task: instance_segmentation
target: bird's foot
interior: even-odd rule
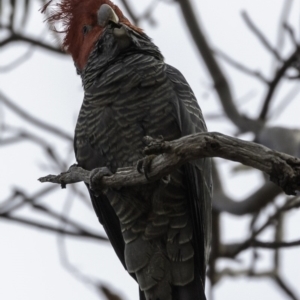
[[[160,154],[168,152],[171,149],[169,144],[168,142],[164,140],[163,136],[159,136],[159,137],[155,139],[149,136],[145,136],[143,139],[143,141],[146,146],[144,150],[143,149],[143,154],[149,155],[156,154]]]
[[[78,164],[73,164],[73,166],[72,164],[66,172],[62,172],[61,174],[65,174],[70,173],[75,169],[78,168]]]
[[[102,167],[94,169],[90,172],[90,185],[89,183],[91,190],[95,191],[100,191],[102,190],[102,186],[101,182],[103,177],[106,176],[110,176],[114,174],[106,167]]]
[[[67,172],[73,172],[71,171],[79,167],[79,165],[75,163],[76,164],[71,165],[68,170]]]
[[[63,172],[59,175],[62,176],[72,172],[73,170],[74,172],[74,169],[78,168],[78,164],[73,164],[73,166],[72,164],[66,172]],[[66,188],[66,182],[65,184],[62,180],[61,184],[61,188],[64,189]]]
[[[149,173],[151,170],[151,166],[152,160],[157,156],[155,155],[150,155],[138,160],[137,165],[137,171],[142,174],[144,174],[147,180],[150,181],[149,174]]]

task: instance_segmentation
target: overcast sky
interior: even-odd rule
[[[0,219],[0,267],[1,299],[15,300],[22,299],[38,300],[67,299],[77,300],[88,299],[99,299],[93,288],[88,288],[88,283],[84,284],[61,267],[58,249],[58,237],[52,234],[6,222]],[[0,73],[0,90],[21,106],[40,118],[61,128],[72,135],[83,96],[80,79],[76,74],[72,58],[36,49],[30,59],[9,73]],[[249,31],[241,17],[241,11],[246,10],[257,25],[265,34],[274,46],[277,41],[278,23],[284,0],[197,0],[193,0],[194,4],[213,48],[220,49],[253,70],[261,70],[267,77],[271,75],[274,65],[274,59],[262,46],[254,35]],[[157,24],[154,28],[146,21],[140,25],[159,47],[165,57],[167,63],[176,67],[183,73],[193,90],[205,115],[222,112],[208,75],[187,31],[178,6],[161,1],[155,9],[154,18]],[[131,300],[137,299],[137,285],[123,269],[117,258],[109,245],[73,239],[66,239],[65,243],[72,264],[92,279],[97,278]],[[25,191],[33,193],[42,187],[37,178],[55,170],[48,164],[43,152],[35,144],[24,142],[22,146],[0,148],[0,161],[2,172],[0,172],[0,201],[8,197],[12,188],[17,186]],[[215,299],[229,300],[267,299],[278,300],[286,298],[269,279],[252,280],[241,278],[233,280],[229,278],[221,281],[215,291]],[[240,109],[249,116],[257,116],[266,87],[257,80],[244,75],[222,62],[223,68],[230,78],[235,100],[241,102]],[[258,172],[250,172],[245,175],[233,175],[231,171],[232,164],[222,162],[222,173],[226,179],[225,191],[235,199],[243,198],[260,185],[262,175]],[[284,274],[299,293],[300,264],[300,249],[284,251]],[[222,221],[226,241],[235,241],[244,235],[248,227],[250,219],[225,216]],[[41,37],[53,44],[55,39],[46,31],[37,1],[30,9],[30,20],[25,30],[34,37]],[[103,231],[94,214],[87,206],[75,199],[70,212],[70,216],[100,233]],[[280,116],[271,121],[270,125],[283,125],[287,127],[299,127],[299,96]],[[28,50],[28,46],[20,43],[1,49],[0,66],[4,66]],[[61,211],[68,200],[68,191],[57,189],[42,201],[57,211]],[[58,152],[63,158],[70,157],[70,164],[75,162],[72,152],[66,142],[42,131],[42,136],[51,144],[55,144]],[[299,213],[291,212],[286,223],[287,239],[299,239]],[[229,123],[221,119],[207,122],[209,130],[234,135],[236,129]],[[0,104],[0,115],[8,124],[35,130],[16,117]],[[300,1],[295,1],[288,21],[294,26],[299,37],[299,15]],[[295,82],[282,88],[272,104],[271,112],[276,109],[286,94],[299,83]],[[143,12],[151,0],[131,0],[135,5],[136,13]],[[270,265],[269,251],[263,251],[263,267]],[[22,209],[18,215],[34,216],[30,209]],[[282,53],[288,54],[292,47],[287,44]],[[249,261],[246,253],[240,256]],[[247,266],[235,263],[236,268]],[[228,265],[224,261],[219,267]],[[39,220],[46,220],[42,214]],[[115,1],[121,8],[120,1]],[[271,206],[266,211],[271,212]]]

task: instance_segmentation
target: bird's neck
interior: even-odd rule
[[[151,40],[147,35],[143,34],[137,33],[129,29],[128,33],[131,43],[130,48],[122,49],[112,34],[108,30],[97,42],[93,50],[90,55],[86,66],[82,72],[77,69],[78,74],[81,75],[82,81],[83,86],[85,90],[92,86],[96,79],[100,77],[103,72],[116,63],[121,61],[128,56],[136,54],[142,54],[154,57],[155,58],[160,61],[163,61],[164,59],[159,49]]]

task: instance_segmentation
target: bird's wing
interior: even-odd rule
[[[125,246],[120,226],[120,222],[106,196],[102,194],[96,196],[92,191],[88,188],[92,202],[93,207],[96,213],[100,223],[102,224],[111,243],[116,253],[119,258],[125,269],[127,269],[125,263],[124,254],[124,250]]]
[[[210,237],[210,204],[211,192],[210,169],[209,160],[200,159],[185,165],[186,185],[189,190],[188,198],[190,214],[192,220],[194,236],[193,240],[195,251],[196,269],[196,276],[199,276],[204,285],[206,261],[209,252],[208,248]],[[181,132],[182,136],[198,132],[206,131],[206,127],[199,107],[196,99],[188,84],[180,73],[174,68],[167,65],[165,71],[172,89],[176,93],[172,93],[172,98],[169,103],[174,106],[175,117]],[[124,249],[124,242],[120,227],[120,222],[108,200],[105,195],[96,196],[90,191],[94,208],[99,220],[103,225],[112,244],[118,256],[125,268]],[[88,141],[80,150],[81,153],[77,153],[77,158],[84,163],[85,159],[88,158],[85,168],[90,169],[91,167],[104,166],[101,163],[101,155],[92,146]],[[75,153],[76,151],[76,140],[75,142]],[[88,162],[92,164],[89,167]]]
[[[211,205],[212,189],[211,168],[210,159],[199,159],[189,163],[184,166],[187,188],[188,186],[188,196],[190,215],[192,219],[195,253],[195,264],[203,284],[205,279],[205,271],[210,249],[211,229]],[[177,96],[176,106],[178,122],[183,136],[199,132],[206,132],[207,130],[201,110],[195,97],[189,85],[183,76],[178,70],[171,66],[167,65],[167,74],[169,79],[172,83]]]
[[[124,267],[126,269],[125,261],[124,256],[124,242],[121,231],[120,224],[119,220],[114,211],[108,199],[105,195],[101,193],[95,194],[87,184],[88,191],[89,191],[93,207],[95,211],[99,221],[103,226],[110,241],[116,253]],[[99,166],[100,167],[102,163],[100,158],[102,156],[97,155],[97,151],[94,150],[89,143],[86,143],[85,147],[81,149],[81,153],[78,153],[77,142],[77,138],[75,133],[74,144],[74,149],[76,158],[80,166],[86,169],[90,170]]]

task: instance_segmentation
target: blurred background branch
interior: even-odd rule
[[[1,53],[12,51],[13,60],[0,60],[0,76],[16,75],[10,87],[0,83],[0,147],[3,166],[9,155],[15,163],[12,169],[24,174],[7,185],[6,193],[0,194],[0,225],[15,224],[21,228],[26,227],[54,234],[57,239],[57,251],[62,267],[92,290],[98,299],[121,300],[126,299],[114,278],[103,279],[109,270],[100,269],[95,277],[73,257],[67,245],[75,240],[81,242],[87,249],[91,242],[100,245],[99,256],[90,259],[104,261],[102,254],[108,246],[107,240],[98,223],[93,229],[87,221],[95,219],[84,187],[74,185],[65,192],[52,185],[44,187],[29,187],[26,175],[29,166],[19,165],[18,155],[23,162],[34,161],[39,168],[33,176],[34,180],[47,172],[61,173],[75,160],[72,153],[73,127],[55,121],[59,109],[66,115],[78,111],[80,103],[70,102],[68,108],[54,98],[56,109],[49,112],[48,120],[35,107],[44,102],[48,92],[59,88],[51,84],[50,74],[40,65],[39,76],[47,81],[48,90],[39,82],[32,82],[26,93],[14,98],[14,90],[19,88],[20,82],[33,75],[29,63],[40,53],[55,60],[59,66],[65,60],[70,66],[71,60],[62,51],[58,42],[48,35],[49,30],[40,22],[41,30],[30,24],[38,13],[38,8],[47,2],[43,0],[0,0],[0,45]],[[299,123],[295,123],[293,129],[288,123],[290,107],[299,99],[300,59],[299,30],[290,19],[296,4],[293,0],[281,1],[277,22],[274,26],[275,38],[264,32],[261,21],[257,21],[255,13],[245,10],[241,14],[249,41],[245,48],[260,45],[264,54],[258,60],[258,65],[226,50],[226,45],[216,46],[204,14],[200,13],[196,1],[188,0],[147,0],[142,3],[134,0],[115,0],[136,25],[153,30],[160,30],[166,22],[171,22],[169,16],[159,13],[162,6],[167,10],[176,9],[180,23],[189,39],[197,58],[207,70],[206,81],[212,83],[202,87],[203,97],[197,95],[210,128],[223,132],[230,126],[230,133],[300,158],[300,134]],[[229,277],[235,284],[240,276],[260,280],[267,277],[276,287],[281,299],[299,299],[299,287],[292,284],[292,277],[287,275],[285,253],[300,246],[300,235],[295,236],[289,233],[293,230],[288,219],[295,214],[299,217],[299,197],[283,197],[281,190],[267,180],[264,175],[236,165],[214,159],[213,168],[214,191],[213,208],[213,238],[208,274],[211,290],[208,298],[217,300],[225,297],[216,297],[219,285]],[[238,83],[230,70],[239,72],[239,76],[245,75],[263,87],[257,92],[252,86],[243,92],[244,97],[239,100],[236,91]],[[224,225],[229,218],[240,224],[247,224],[244,234],[234,241],[228,238],[234,230],[229,232]],[[231,180],[236,187],[242,183],[239,178],[246,178],[243,184],[251,187],[249,194],[234,194],[227,188]],[[205,109],[208,105],[204,98],[214,96],[210,103],[216,103],[213,109]],[[272,63],[270,73],[261,62],[267,59]],[[73,210],[87,211],[82,218],[78,218]],[[26,75],[19,77],[19,70],[27,65]],[[37,89],[44,89],[41,98],[35,97]],[[231,299],[246,299],[245,295],[232,295]],[[179,45],[175,52],[181,60],[187,60],[180,54]],[[264,252],[272,253],[267,265]],[[61,90],[62,99],[73,98]],[[222,35],[233,36],[235,32],[224,31]],[[192,65],[191,70],[194,77],[198,69]],[[32,99],[31,106],[26,105],[26,99]],[[247,179],[251,173],[257,179]],[[3,173],[6,178],[8,171],[5,167]],[[31,147],[29,152],[24,151],[24,147]],[[180,33],[177,27],[171,30]],[[164,31],[160,31],[165,41]],[[267,11],[264,18],[269,18]],[[296,19],[299,25],[299,14]],[[72,83],[75,90],[77,85]]]

